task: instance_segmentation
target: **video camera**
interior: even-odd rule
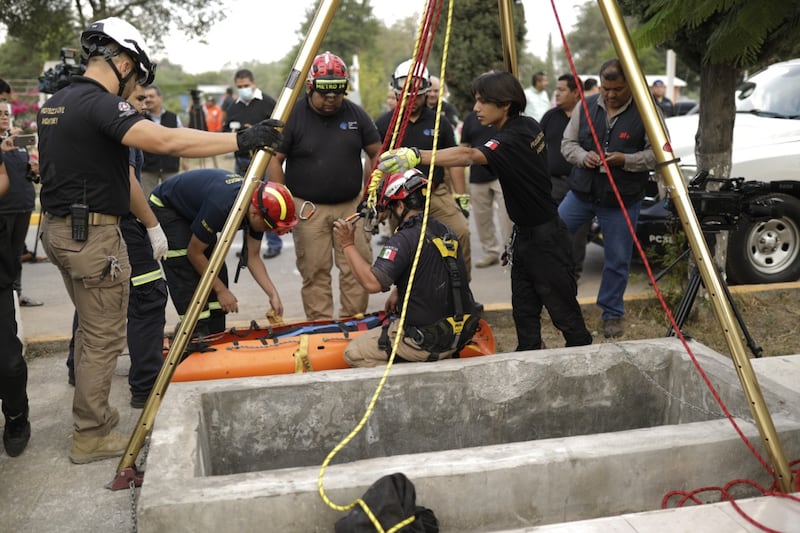
[[[701,225],[704,230],[726,230],[733,229],[744,215],[752,220],[763,220],[782,217],[782,203],[779,198],[767,197],[768,193],[783,192],[794,194],[800,192],[800,182],[786,181],[763,182],[759,181],[746,181],[744,177],[732,178],[718,178],[710,177],[708,171],[701,171],[688,182],[689,197],[695,212]],[[721,184],[717,190],[708,190],[707,185],[713,182]],[[674,203],[669,201],[669,210],[677,214]]]
[[[72,48],[62,48],[60,54],[61,62],[53,67],[45,71],[43,75],[39,77],[39,91],[48,94],[52,94],[64,87],[70,84],[72,75],[81,75],[85,72],[86,66],[84,60],[78,54],[76,49]]]

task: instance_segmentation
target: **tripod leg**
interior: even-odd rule
[[[694,267],[685,291],[678,305],[674,314],[675,322],[679,328],[682,328],[690,312],[698,291],[702,282],[698,269]],[[675,332],[671,324],[668,330],[666,336],[675,336]]]
[[[757,345],[748,330],[741,314],[733,299],[726,281],[722,280],[722,286],[724,290],[726,298],[728,299],[735,317],[744,335],[746,342],[754,357],[759,358],[761,357],[763,351],[761,347]]]

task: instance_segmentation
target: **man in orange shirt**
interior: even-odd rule
[[[216,102],[214,96],[208,96],[205,103],[206,113],[206,122],[208,131],[215,132],[220,132],[223,128],[223,110]]]

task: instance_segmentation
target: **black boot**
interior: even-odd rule
[[[15,417],[6,417],[3,438],[3,443],[7,454],[11,457],[19,456],[25,449],[30,439],[31,429],[27,413],[23,413]]]

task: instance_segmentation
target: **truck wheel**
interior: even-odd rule
[[[795,281],[800,278],[800,200],[792,196],[784,194],[772,194],[758,198],[758,200],[776,199],[780,201],[781,217],[762,220],[741,219],[739,225],[731,232],[728,250],[726,269],[728,282],[732,284],[771,283]]]

